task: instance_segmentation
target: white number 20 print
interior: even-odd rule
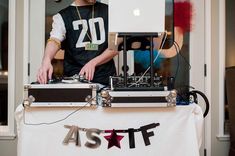
[[[89,28],[91,33],[90,33],[92,41],[93,44],[97,44],[99,45],[105,42],[105,34],[104,23],[103,18],[97,17],[99,18],[89,19],[88,23],[87,20],[78,20],[73,22],[73,26],[74,30],[79,30],[79,25],[82,25],[82,29],[79,37],[78,38],[76,45],[76,49],[77,48],[85,47],[86,45],[86,44],[90,43],[89,41],[85,42],[84,43],[84,39],[86,35],[88,32],[88,25],[89,23]],[[100,38],[98,41],[97,35],[96,28],[95,30],[95,25],[97,22],[99,26],[98,26],[100,33]]]

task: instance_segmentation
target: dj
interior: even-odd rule
[[[90,81],[107,85],[109,81],[109,76],[116,74],[114,62],[112,58],[117,55],[117,51],[109,50],[107,41],[108,35],[108,5],[100,3],[95,0],[75,0],[72,4],[55,15],[54,14],[53,19],[52,30],[50,34],[50,37],[47,42],[41,66],[38,71],[37,78],[38,83],[46,84],[48,80],[52,78],[53,68],[51,62],[57,52],[61,47],[61,43],[63,42],[65,52],[64,59],[64,76],[72,76],[76,74],[84,75],[86,79]]]

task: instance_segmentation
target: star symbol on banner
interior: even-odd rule
[[[104,137],[108,142],[108,149],[114,146],[119,147],[117,148],[121,148],[120,143],[120,142],[123,138],[124,136],[117,135],[117,134],[114,129],[113,129],[111,133],[112,134],[108,136],[104,136]]]

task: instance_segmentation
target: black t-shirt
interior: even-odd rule
[[[105,50],[107,49],[108,45],[107,41],[108,35],[108,6],[102,3],[96,2],[94,6],[94,18],[92,18],[93,7],[92,5],[84,6],[77,6],[77,10],[75,6],[69,6],[59,12],[64,22],[66,30],[66,34],[64,44],[65,53],[64,62],[64,76],[71,76],[75,74],[78,74],[83,66],[92,59],[101,54]],[[95,82],[105,84],[109,84],[109,77],[116,73],[113,59],[106,63],[96,67],[94,75],[92,82]],[[98,50],[93,50],[91,51],[85,50],[85,45],[89,42],[92,37],[92,43],[98,44]],[[78,14],[80,13],[81,19]]]

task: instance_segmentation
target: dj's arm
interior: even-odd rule
[[[118,54],[118,51],[111,50],[107,48],[103,53],[89,61],[81,70],[79,74],[80,75],[85,75],[86,79],[91,80],[92,80],[94,76],[95,68],[96,66],[101,65],[109,61],[115,56]]]
[[[96,66],[103,64],[111,60],[112,58],[118,54],[118,51],[115,51],[107,48],[102,54],[98,56],[91,60],[91,61],[96,63]]]
[[[60,48],[60,41],[54,38],[50,38],[47,43],[44,54],[41,65],[38,71],[37,77],[37,81],[42,84],[46,84],[48,80],[52,78],[53,68],[52,64],[51,63],[52,59],[53,59],[57,52]]]
[[[48,39],[45,50],[41,65],[38,71],[37,76],[37,80],[38,82],[43,84],[47,83],[48,79],[52,79],[53,67],[51,63],[52,60],[60,48],[61,46],[61,40],[62,42],[65,38],[66,29],[65,28],[64,22],[60,14],[57,14],[53,16],[52,30],[50,33],[50,39]]]

